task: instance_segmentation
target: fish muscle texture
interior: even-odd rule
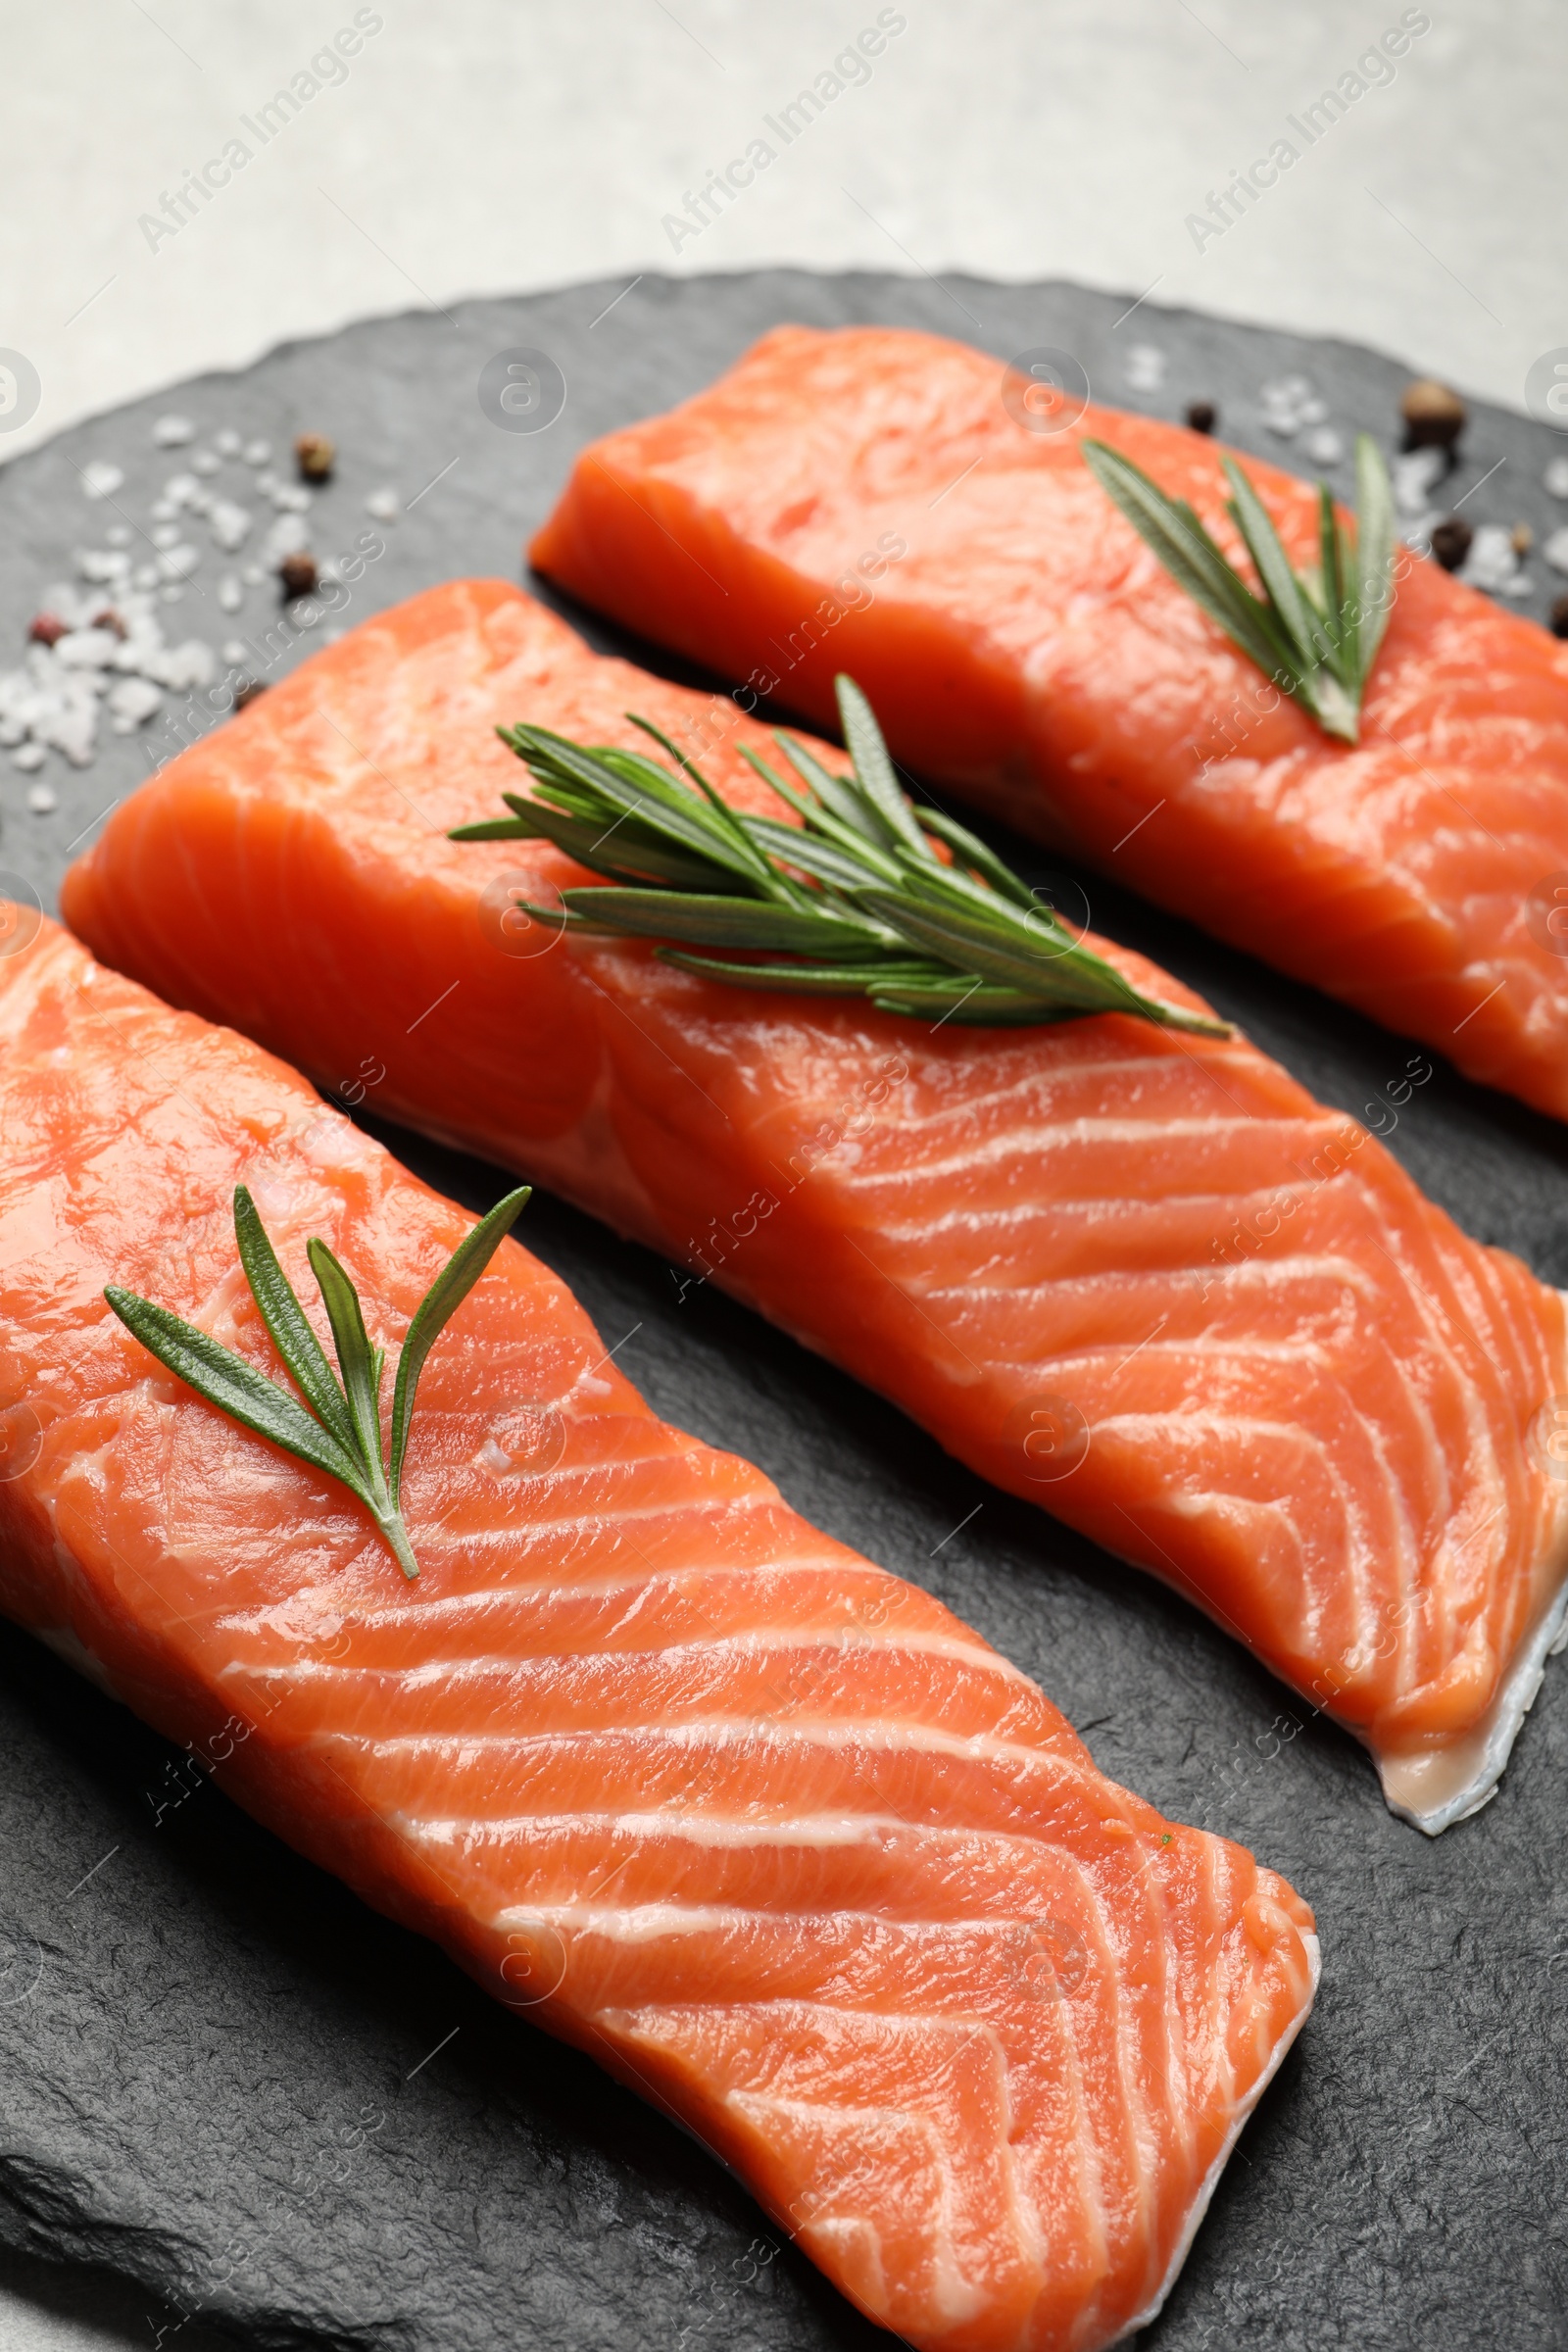
[[[858,1002],[742,990],[670,967],[640,943],[564,938],[516,907],[583,875],[543,843],[453,844],[445,829],[491,815],[526,776],[493,727],[523,718],[580,740],[644,745],[628,710],[672,733],[736,800],[760,808],[770,796],[737,752],[767,740],[727,696],[705,697],[589,653],[564,623],[501,582],[441,587],[361,626],[122,805],[66,885],[66,916],[99,955],[174,1001],[241,1027],[345,1095],[543,1181],[750,1303],[890,1396],[975,1469],[1178,1586],[1374,1750],[1391,1802],[1430,1830],[1473,1810],[1494,1788],[1562,1618],[1568,1500],[1551,1416],[1568,1417],[1563,1299],[1510,1256],[1468,1241],[1361,1125],[1322,1105],[1245,1039],[1181,1036],[1122,1013],[1005,1031],[895,1018]],[[1099,942],[1140,988],[1188,1004],[1198,1000],[1141,958]],[[1396,1086],[1408,1097],[1431,1067],[1418,1054]]]
[[[779,327],[710,388],[668,415],[612,433],[579,456],[561,504],[530,549],[537,565],[591,605],[815,718],[831,720],[834,671],[856,675],[902,760],[1245,949],[1440,1050],[1468,1074],[1568,1117],[1568,653],[1542,629],[1406,550],[1355,747],[1333,741],[1252,665],[1163,568],[1088,470],[1081,441],[1102,439],[1198,511],[1245,573],[1248,560],[1226,515],[1221,448],[1182,426],[1093,406],[1072,421],[1059,409],[1033,416],[996,359],[959,343],[904,329]],[[1298,568],[1319,560],[1316,492],[1300,479],[1248,456],[1243,460]]]
[[[0,1483],[0,1605],[193,1753],[258,1817],[395,1917],[435,1936],[496,1995],[580,2046],[695,2130],[862,2309],[928,2352],[1032,2352],[1105,2344],[1159,2300],[1231,2141],[1309,2007],[1316,1966],[1311,1915],[1286,1884],[1226,1839],[1175,1825],[1105,1779],[1039,1689],[937,1602],[805,1524],[759,1471],[658,1421],[559,1280],[510,1240],[439,1341],[422,1375],[403,1493],[421,1574],[411,1585],[351,1496],[208,1405],[142,1349],[104,1301],[107,1282],[152,1296],[277,1378],[281,1369],[237,1265],[229,1197],[245,1183],[303,1296],[307,1236],[322,1235],[360,1288],[372,1340],[394,1351],[424,1290],[471,1224],[257,1046],[163,1004],[48,924],[0,963],[0,1375],[9,1474]]]

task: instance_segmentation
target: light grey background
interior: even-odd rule
[[[1549,0],[1441,0],[1411,13],[1388,0],[1319,0],[1307,9],[1230,0],[912,0],[867,83],[845,91],[788,147],[765,125],[879,14],[873,0],[378,0],[360,20],[379,19],[341,83],[321,88],[266,143],[245,126],[357,14],[351,0],[79,0],[69,8],[1,0],[0,346],[24,353],[43,387],[35,416],[0,441],[8,456],[74,419],[197,370],[244,364],[282,338],[328,331],[352,318],[617,273],[724,271],[769,263],[1071,278],[1167,302],[1361,340],[1517,407],[1531,361],[1567,341],[1560,117],[1568,55],[1568,14]],[[0,2285],[0,2352],[74,2352],[153,2342],[140,2298],[11,2269]],[[1388,84],[1369,88],[1239,222],[1199,242],[1190,216],[1288,130],[1391,25],[1430,18]],[[689,193],[760,135],[781,151],[736,202],[695,233],[678,225]],[[148,231],[165,196],[237,135],[254,151],[242,170],[173,235]],[[170,2340],[199,2352],[195,2325]]]

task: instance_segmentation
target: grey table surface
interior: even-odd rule
[[[209,2341],[496,2352],[518,2344],[636,2352],[722,2339],[747,2352],[886,2341],[849,2311],[705,2154],[580,2060],[496,2010],[434,1951],[380,1920],[249,1823],[161,1741],[24,1637],[0,1628],[0,2224],[31,2346]],[[716,1294],[679,1300],[664,1264],[547,1199],[530,1209],[528,1243],[568,1279],[610,1341],[638,1327],[619,1359],[662,1414],[761,1463],[808,1516],[943,1597],[1052,1691],[1107,1770],[1173,1813],[1234,1835],[1290,1877],[1318,1908],[1327,1966],[1318,2010],[1244,2140],[1152,2343],[1176,2352],[1215,2345],[1534,2348],[1568,2342],[1568,2132],[1561,2109],[1568,1879],[1556,1858],[1568,1732],[1562,1668],[1551,1672],[1497,1801],[1435,1844],[1388,1816],[1362,1754],[1179,1601],[946,1459],[891,1409]],[[1292,462],[1260,420],[1261,384],[1294,371],[1315,379],[1337,427],[1391,434],[1402,367],[1360,350],[1143,306],[1131,332],[1164,361],[1157,386],[1135,390],[1123,301],[1061,286],[765,271],[684,283],[647,278],[607,312],[619,281],[361,324],[77,426],[0,472],[0,649],[17,647],[41,592],[121,514],[139,532],[173,458],[151,440],[163,411],[282,444],[303,427],[332,432],[342,463],[310,518],[318,554],[349,544],[375,488],[396,485],[406,511],[355,591],[349,620],[456,571],[519,575],[519,550],[584,437],[695,390],[773,320],[891,319],[963,333],[1001,356],[1048,342],[1076,352],[1100,394],[1168,415],[1212,396],[1237,443]],[[1440,1069],[1405,1110],[1391,1147],[1469,1229],[1568,1280],[1562,1187],[1568,1132]],[[1089,877],[1094,920],[1192,979],[1324,1098],[1357,1113],[1404,1066],[1406,1045]],[[53,761],[54,810],[30,814],[22,778],[0,770],[0,862],[50,898],[68,856],[172,743],[167,712],[76,771]],[[1446,496],[1479,519],[1555,526],[1542,475],[1556,436],[1519,416],[1479,409]],[[475,397],[484,363],[516,345],[547,350],[566,378],[565,412],[547,432],[497,432]],[[259,587],[236,616],[216,610],[214,554],[166,613],[171,633],[249,638],[258,668],[277,611]],[[408,1163],[476,1207],[504,1189],[497,1172],[389,1131]],[[124,470],[110,502],[84,498],[81,469],[101,460]],[[1538,564],[1525,610],[1543,611],[1550,578]]]

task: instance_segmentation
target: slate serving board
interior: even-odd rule
[[[731,2352],[845,2352],[885,2342],[824,2284],[708,2156],[575,2056],[494,2007],[434,1950],[387,1924],[252,1825],[183,1759],[25,1637],[0,1628],[0,2244],[117,2273],[147,2298],[143,2341],[359,2348],[403,2352],[658,2352],[721,2343]],[[1151,2346],[1540,2348],[1568,2342],[1568,2123],[1560,2090],[1568,2052],[1568,1866],[1561,1831],[1568,1754],[1568,1662],[1552,1666],[1498,1799],[1434,1844],[1387,1814],[1364,1757],[1180,1601],[946,1459],[897,1413],[708,1288],[679,1297],[666,1265],[545,1198],[529,1208],[526,1241],[570,1283],[661,1413],[761,1463],[808,1516],[944,1598],[1051,1690],[1107,1770],[1172,1813],[1232,1834],[1287,1874],[1317,1907],[1326,1964],[1318,2010],[1245,2137]],[[1077,354],[1099,396],[1176,416],[1193,397],[1217,399],[1227,438],[1289,464],[1257,405],[1263,381],[1298,371],[1314,379],[1338,427],[1392,438],[1404,367],[1367,353],[1050,285],[787,273],[602,285],[366,323],[82,424],[0,472],[0,667],[10,662],[42,591],[119,512],[135,524],[189,453],[153,448],[152,420],[170,410],[285,446],[301,428],[333,434],[341,465],[311,518],[319,557],[351,546],[371,490],[393,483],[408,510],[353,591],[349,621],[446,575],[519,572],[519,542],[548,509],[581,441],[695,391],[774,321],[889,320],[965,336],[1005,358],[1047,344]],[[1568,1282],[1568,1131],[1439,1069],[1402,1110],[1391,1147],[1470,1230]],[[1095,922],[1189,978],[1325,1099],[1357,1113],[1404,1069],[1409,1046],[1087,876]],[[50,902],[72,848],[170,745],[154,725],[77,772],[51,765],[59,808],[28,814],[24,780],[0,762],[0,862]],[[1525,418],[1478,406],[1445,506],[1478,483],[1471,518],[1556,527],[1542,477],[1556,436]],[[486,363],[521,347],[546,353],[565,379],[564,412],[544,431],[498,430],[476,394]],[[223,563],[212,555],[167,621],[171,635],[261,636],[277,612],[259,589],[236,621],[211,601]],[[418,1172],[478,1209],[504,1189],[496,1172],[388,1129],[384,1138]],[[79,469],[103,458],[126,471],[111,505],[85,499]],[[1136,340],[1165,354],[1163,382],[1135,391],[1124,348]],[[594,641],[690,675],[568,610]],[[1537,561],[1532,612],[1544,612],[1552,581]],[[1005,843],[1031,876],[1049,861]]]

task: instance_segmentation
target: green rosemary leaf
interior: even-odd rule
[[[1047,1025],[1082,1017],[1074,1007],[1064,1005],[1044,1011],[1034,996],[977,980],[965,984],[950,979],[941,986],[914,984],[878,985],[868,993],[878,1009],[910,1017],[939,1016],[940,1023],[957,1026],[1024,1026]]]
[[[651,840],[631,823],[617,825],[612,813],[589,821],[565,815],[543,801],[509,795],[508,800],[516,811],[509,831],[462,827],[451,838],[463,840],[511,837],[547,839],[576,862],[616,882],[631,885],[650,879],[687,890],[731,889],[734,877],[715,865]]]
[[[532,826],[609,880],[564,892],[564,911],[524,906],[523,911],[586,932],[658,939],[660,958],[683,969],[751,989],[863,997],[885,1008],[975,1022],[1050,1021],[1112,1009],[1201,1034],[1228,1036],[1228,1025],[1144,997],[1102,957],[1081,944],[980,839],[940,812],[918,811],[901,789],[869,706],[850,679],[838,681],[855,768],[836,775],[808,748],[782,734],[775,737],[796,783],[745,746],[744,757],[800,820],[798,826],[728,808],[690,760],[647,720],[637,721],[677,762],[673,770],[655,770],[642,755],[575,745],[524,723],[501,733],[527,764],[538,788],[531,799],[506,794],[520,827]],[[1266,614],[1208,541],[1211,558],[1242,604]],[[659,860],[683,862],[685,872],[660,871]]]
[[[1353,619],[1356,639],[1358,682],[1363,690],[1386,632],[1394,596],[1395,514],[1391,482],[1380,452],[1371,435],[1358,434],[1355,447],[1357,533],[1354,572]]]
[[[350,1488],[366,1505],[372,1505],[360,1465],[348,1448],[286,1391],[208,1334],[157,1304],[112,1285],[103,1293],[113,1311],[146,1349],[193,1390],[242,1425]]]
[[[1326,486],[1319,485],[1320,592],[1289,564],[1274,524],[1246,474],[1228,456],[1223,462],[1233,494],[1229,507],[1266,593],[1260,601],[1235,571],[1189,505],[1169,499],[1140,468],[1103,443],[1085,442],[1084,455],[1097,478],[1181,586],[1268,676],[1296,699],[1325,732],[1351,745],[1358,739],[1360,703],[1386,625],[1393,595],[1394,511],[1387,467],[1369,435],[1357,437],[1357,524],[1352,589],[1350,558]]]
[[[381,1441],[376,1359],[368,1338],[358,1294],[350,1277],[324,1242],[313,1237],[307,1244],[307,1255],[327,1311],[356,1442],[356,1449],[374,1492],[381,1484]]]
[[[863,878],[897,879],[900,868],[885,840],[885,827],[855,789],[854,780],[834,777],[802,746],[779,734],[775,739],[807,785],[808,794],[799,792],[746,746],[742,756],[800,815],[806,828],[837,848],[858,866]]]
[[[739,815],[727,805],[696,764],[659,728],[634,712],[627,712],[628,719],[662,744],[686,774],[691,777],[710,804],[712,825],[741,860],[743,870],[749,872],[757,886],[767,891],[771,886],[773,878],[769,863],[749,839]]]
[[[751,879],[755,870],[750,853],[716,830],[710,810],[695,791],[651,762],[637,762],[635,780],[618,771],[628,757],[615,763],[599,752],[574,745],[547,730],[519,725],[504,735],[543,786],[564,781],[587,792],[587,809],[603,810],[607,826],[634,817],[648,832],[683,852]]]
[[[112,1285],[103,1294],[116,1314],[154,1356],[228,1416],[343,1484],[370,1513],[407,1578],[416,1579],[418,1568],[400,1510],[399,1490],[416,1385],[430,1347],[477,1279],[529,1195],[525,1187],[508,1196],[462,1244],[416,1311],[401,1353],[394,1396],[390,1487],[382,1458],[379,1406],[385,1364],[383,1348],[370,1347],[355,1286],[329,1248],[313,1237],[307,1252],[328,1313],[343,1378],[339,1386],[287,1280],[246,1188],[235,1188],[234,1217],[241,1263],[259,1309],[282,1356],[320,1418],[234,1352],[165,1308]]]
[[[796,866],[816,881],[838,891],[858,888],[862,883],[879,877],[864,858],[844,853],[824,838],[772,818],[749,814],[744,818],[749,832],[760,847],[778,861]]]
[[[1039,905],[1029,890],[989,847],[962,825],[942,811],[922,807],[918,812],[920,821],[927,831],[937,836],[1000,895],[1021,908],[1032,913]]]
[[[357,1451],[357,1435],[343,1395],[294,1290],[280,1264],[247,1188],[238,1185],[233,1196],[233,1215],[239,1256],[251,1293],[281,1357],[316,1416],[347,1451]]]
[[[409,1326],[400,1354],[392,1407],[388,1487],[393,1507],[401,1509],[401,1480],[417,1385],[430,1349],[455,1311],[475,1286],[530,1197],[531,1187],[522,1186],[506,1195],[468,1234],[425,1294]]]
[[[1332,650],[1319,613],[1291,565],[1275,526],[1246,475],[1227,455],[1222,462],[1233,494],[1226,506],[1249,551],[1274,615],[1294,653],[1306,652],[1311,669],[1321,665]]]
[[[835,677],[835,689],[842,726],[861,794],[887,828],[891,838],[916,858],[924,860],[930,857],[929,847],[913,816],[909,801],[902,789],[881,733],[866,698],[852,678],[842,672]]]
[[[1242,581],[1190,505],[1170,500],[1141,469],[1106,445],[1087,440],[1082,445],[1084,457],[1105,490],[1177,581],[1260,668],[1272,678],[1287,661],[1287,651],[1268,609]]]
[[[804,801],[791,788],[786,796],[808,816],[826,811],[862,844],[880,851],[891,847],[896,837],[860,789],[855,776],[844,777],[828,769],[807,746],[775,729],[774,741],[805,783],[809,798]],[[783,789],[768,769],[764,770],[778,789]]]
[[[662,947],[658,952],[659,959],[701,975],[768,992],[868,996],[889,980],[899,981],[906,972],[913,979],[925,976],[944,980],[952,977],[927,963],[827,964],[740,962]]]
[[[672,892],[590,888],[564,891],[566,906],[615,930],[638,936],[679,940],[690,944],[792,953],[860,956],[875,955],[886,946],[889,936],[883,928],[846,910],[843,916],[813,909],[802,910],[760,901],[713,896],[688,896]]]

